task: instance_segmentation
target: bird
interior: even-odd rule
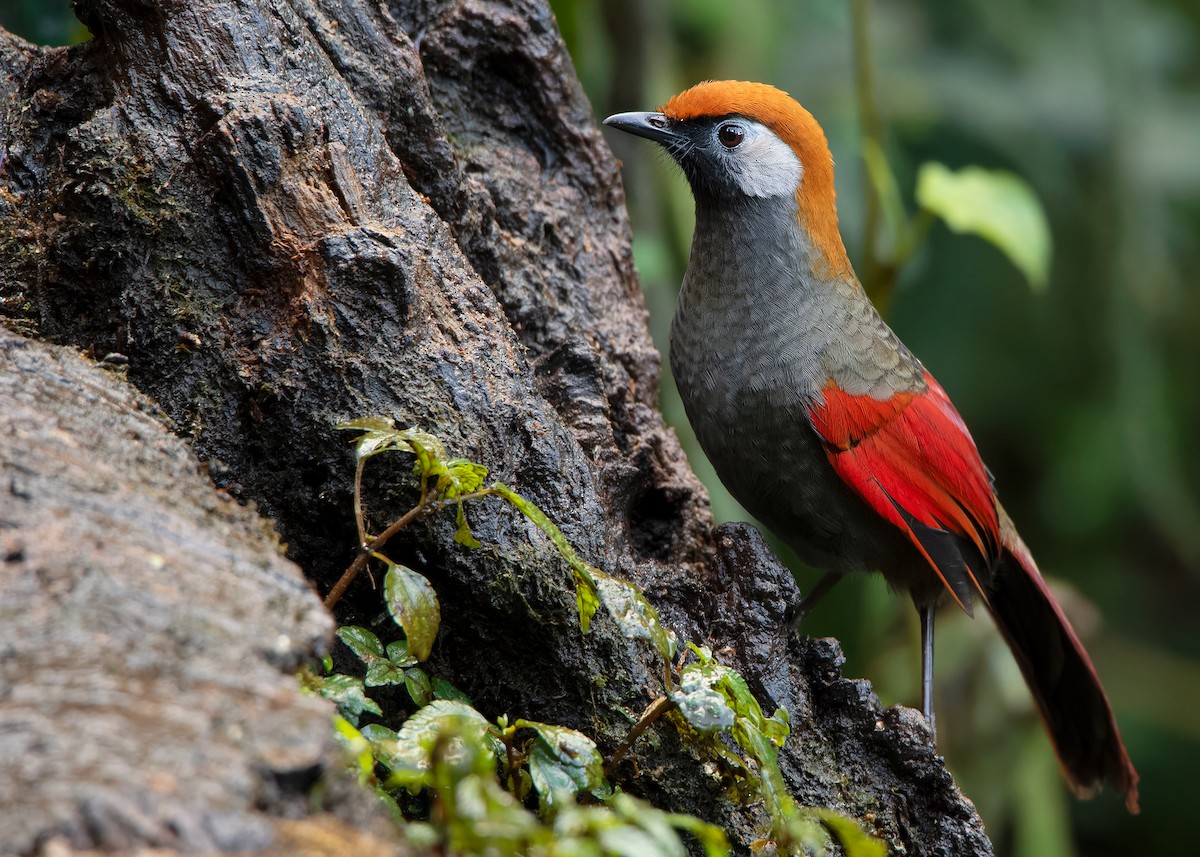
[[[883,320],[858,281],[839,232],[832,153],[814,115],[783,91],[765,83],[706,80],[676,95],[654,112],[624,112],[607,117],[603,124],[661,145],[680,168],[691,188],[697,213],[691,250],[670,330],[670,365],[689,420],[720,479],[743,507],[824,576],[793,610],[793,630],[837,581],[850,572],[880,572],[893,590],[908,593],[921,618],[922,711],[936,737],[933,694],[934,611],[948,600],[971,616],[978,600],[991,612],[1033,695],[1068,784],[1079,797],[1091,797],[1106,783],[1124,795],[1128,811],[1138,813],[1138,775],[1126,750],[1109,699],[1088,654],[1003,507],[969,430],[944,389]]]

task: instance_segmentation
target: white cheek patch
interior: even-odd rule
[[[736,148],[725,152],[725,163],[734,181],[744,194],[754,197],[770,197],[794,194],[802,176],[802,165],[792,149],[771,131],[758,123],[747,123],[749,127],[745,140]]]

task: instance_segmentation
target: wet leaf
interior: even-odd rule
[[[417,659],[410,654],[408,640],[399,640],[388,644],[386,650],[388,659],[398,666],[403,667],[407,667],[417,664]]]
[[[486,719],[473,708],[460,702],[445,700],[435,700],[411,715],[398,731],[394,754],[380,760],[393,771],[387,785],[407,787],[414,790],[430,784],[428,779],[435,749],[446,764],[457,765],[484,752],[493,753],[495,748],[487,737],[489,725]]]
[[[440,624],[440,606],[434,589],[425,577],[402,565],[389,564],[385,577],[385,598],[390,615],[403,629],[406,635],[408,652],[419,662],[428,658]]]
[[[418,668],[411,668],[404,671],[403,676],[403,681],[411,699],[417,706],[424,706],[430,703],[433,698],[432,686],[428,675],[422,670]]]
[[[320,695],[335,702],[338,707],[339,714],[352,724],[356,726],[362,713],[383,714],[378,704],[366,696],[363,681],[355,677],[342,674],[335,674],[325,678],[318,690]]]
[[[404,668],[385,658],[380,658],[368,664],[364,684],[369,687],[405,684]]]
[[[714,685],[719,679],[715,672],[704,668],[698,664],[689,664],[681,673],[679,690],[672,692],[670,697],[686,721],[698,731],[709,734],[733,729],[735,713],[727,695],[715,689]]]
[[[529,758],[529,769],[543,812],[552,811],[562,806],[573,803],[580,792],[592,792],[604,786],[603,760],[594,742],[578,731],[563,727],[523,720],[517,720],[515,726],[534,729],[536,735],[533,748]]]
[[[360,731],[364,738],[371,744],[376,759],[389,758],[395,753],[395,743],[398,737],[396,731],[377,723],[373,723],[362,727]]]
[[[376,635],[368,629],[358,626],[346,625],[338,628],[335,633],[337,637],[355,653],[364,663],[369,664],[378,659],[386,656],[384,648]]]
[[[677,642],[675,634],[662,625],[656,610],[637,587],[627,582],[595,570],[593,573],[600,599],[618,624],[624,636],[631,639],[648,639],[664,659],[673,660],[676,650]]]

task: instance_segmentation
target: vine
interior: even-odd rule
[[[359,626],[340,626],[336,635],[362,663],[363,676],[334,673],[328,658],[322,675],[310,670],[302,675],[304,686],[337,702],[336,733],[349,752],[362,782],[375,789],[417,843],[465,854],[687,854],[679,832],[694,835],[709,857],[730,853],[724,831],[695,817],[661,811],[610,786],[608,774],[650,725],[664,716],[731,773],[743,799],[762,801],[771,826],[756,848],[772,845],[783,854],[824,854],[833,837],[850,857],[886,855],[885,844],[867,835],[855,821],[830,810],[800,806],[787,790],[777,757],[791,729],[785,709],[766,716],[741,675],[718,661],[709,650],[689,643],[677,665],[678,641],[637,586],[585,563],[555,524],[537,506],[499,481],[486,484],[487,468],[469,460],[450,457],[440,439],[416,428],[396,429],[392,421],[374,418],[345,423],[338,428],[357,430],[354,505],[360,551],[325,599],[331,607],[372,560],[384,566],[384,599],[389,615],[404,633],[404,639],[384,645],[372,631]],[[456,541],[469,548],[481,547],[470,529],[464,506],[493,495],[509,503],[545,534],[571,571],[581,632],[586,633],[601,604],[626,638],[648,641],[662,662],[663,688],[606,764],[592,739],[574,729],[504,716],[490,722],[472,706],[470,698],[442,678],[429,676],[420,665],[429,657],[440,622],[440,608],[434,586],[423,575],[390,559],[381,551],[393,536],[421,518],[453,508],[457,520]],[[367,460],[385,451],[411,454],[420,486],[418,503],[375,536],[368,534],[362,502],[362,478]],[[417,709],[395,731],[377,722],[360,725],[363,716],[385,714],[368,690],[401,685]],[[524,805],[536,795],[537,814]]]

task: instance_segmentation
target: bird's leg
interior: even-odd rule
[[[936,729],[933,702],[934,627],[934,613],[936,602],[935,600],[923,605],[918,605],[921,627],[922,669],[922,700],[923,712],[930,729],[936,739]]]
[[[824,574],[810,592],[803,596],[799,602],[792,608],[788,622],[790,630],[795,631],[801,623],[818,603],[841,578],[841,573],[832,571]]]

